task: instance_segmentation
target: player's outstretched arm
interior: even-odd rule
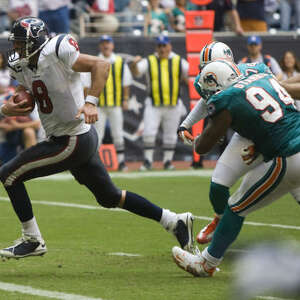
[[[223,137],[226,133],[231,124],[232,120],[231,116],[229,111],[225,110],[224,110],[219,113],[211,118],[210,122],[208,124],[205,128],[202,134],[196,137],[194,144],[195,151],[199,154],[204,154],[210,151],[215,144],[219,141],[221,137]]]
[[[80,115],[83,113],[85,117],[85,123],[90,124],[95,123],[98,119],[98,114],[96,105],[98,104],[100,94],[104,88],[107,80],[110,68],[110,64],[103,60],[98,57],[84,54],[79,54],[79,56],[75,62],[72,67],[73,71],[78,72],[91,72],[91,87],[87,91],[86,102],[84,106],[80,108],[76,117],[76,118],[80,118]]]

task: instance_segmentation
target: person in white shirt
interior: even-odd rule
[[[123,114],[122,110],[128,110],[129,89],[132,81],[132,77],[128,65],[124,61],[122,57],[114,53],[114,43],[112,37],[107,35],[102,35],[99,41],[99,46],[100,52],[98,56],[102,59],[110,63],[111,65],[109,76],[104,89],[99,98],[98,105],[98,112],[101,117],[95,124],[99,139],[99,142],[102,143],[105,132],[106,121],[109,121],[112,138],[116,149],[119,166],[118,167],[119,171],[127,171],[127,167],[125,163],[125,145],[123,133]],[[83,77],[84,85],[89,89],[91,80],[90,73],[84,73]]]

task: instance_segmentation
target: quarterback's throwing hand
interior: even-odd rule
[[[243,160],[245,164],[249,165],[257,158],[258,154],[255,149],[255,145],[251,145],[247,147],[241,149],[241,154],[242,160]]]
[[[193,144],[194,138],[191,134],[187,129],[188,128],[186,128],[182,126],[180,126],[177,131],[177,133],[179,137],[184,143],[184,144],[192,146]]]
[[[80,109],[79,110],[76,116],[77,119],[79,119],[81,114],[84,113],[85,123],[90,124],[91,124],[95,123],[98,119],[98,115],[97,108],[94,104],[90,103],[86,102],[83,107]]]

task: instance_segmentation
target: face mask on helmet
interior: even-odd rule
[[[24,67],[28,65],[30,58],[40,51],[49,40],[49,36],[47,27],[45,23],[40,19],[32,17],[24,17],[16,20],[13,24],[8,40],[13,43],[13,49],[8,51],[8,59],[10,66],[18,71]]]
[[[200,55],[200,62],[199,66],[200,72],[204,67],[204,66],[213,61],[220,59],[225,59],[229,61],[234,62],[233,54],[230,48],[225,44],[221,42],[213,42],[209,44],[208,44],[201,50]]]
[[[243,78],[243,76],[235,64],[226,60],[218,60],[210,63],[205,66],[202,71],[199,80],[199,84],[203,93],[203,98],[206,100],[217,92],[224,90],[236,82]]]

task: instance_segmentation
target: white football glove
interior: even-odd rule
[[[255,151],[255,145],[251,145],[247,147],[241,149],[241,154],[242,160],[243,160],[245,164],[250,165],[257,157],[259,153]]]
[[[177,133],[179,137],[183,142],[184,144],[192,146],[193,144],[194,138],[191,133],[187,130],[188,129],[182,126],[180,126],[177,131]]]

